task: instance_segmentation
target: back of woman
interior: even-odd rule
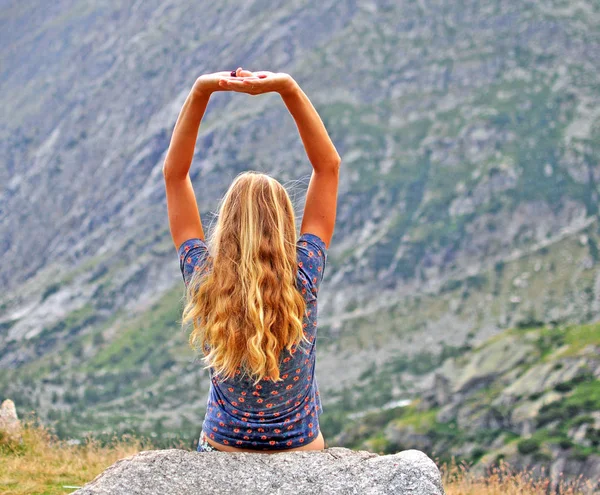
[[[203,76],[198,79],[180,114],[163,169],[165,180],[171,232],[178,251],[181,272],[187,290],[182,324],[193,323],[189,343],[200,351],[210,374],[211,384],[198,450],[257,451],[321,450],[326,445],[318,424],[322,406],[315,372],[318,304],[318,294],[326,266],[328,245],[333,233],[337,196],[339,158],[318,115],[304,94],[290,76],[270,73],[251,73],[238,69],[235,73]],[[188,171],[199,124],[211,93],[216,90],[215,79],[232,90],[254,94],[278,90],[296,122],[314,171],[309,184],[300,237],[297,232],[293,206],[285,188],[269,174],[249,171],[237,175],[221,202],[216,226],[206,241]]]
[[[318,415],[323,411],[315,373],[318,303],[317,299],[318,291],[325,269],[327,252],[324,242],[314,234],[306,233],[299,237],[297,244],[297,287],[306,300],[306,312],[302,325],[307,342],[303,342],[281,352],[278,365],[281,381],[274,381],[267,375],[257,384],[238,368],[234,377],[225,381],[209,367],[211,384],[203,428],[204,434],[217,443],[251,450],[259,448],[263,450],[287,449],[304,446],[316,440],[319,435]],[[187,286],[196,267],[205,268],[209,256],[206,244],[198,238],[185,241],[180,250],[180,265]]]

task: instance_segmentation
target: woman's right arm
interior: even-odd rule
[[[316,172],[326,172],[339,167],[341,159],[335,148],[319,115],[309,99],[297,83],[290,76],[289,80],[279,92],[287,108],[294,119],[308,157],[313,167]]]
[[[341,159],[319,115],[309,99],[296,82],[290,77],[291,81],[280,94],[287,108],[294,119],[308,157],[314,169],[308,186],[300,233],[313,233],[322,239],[327,249],[329,249],[335,226],[340,166]]]
[[[334,146],[320,117],[311,102],[293,78],[289,74],[263,71],[259,72],[242,71],[244,77],[223,77],[219,84],[225,88],[256,95],[272,92],[279,93],[295,122],[308,157],[314,169],[309,182],[300,233],[311,233],[321,238],[328,250],[332,238],[335,224],[340,165],[341,159]]]

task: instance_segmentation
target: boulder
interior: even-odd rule
[[[527,363],[535,353],[535,349],[532,344],[524,342],[516,336],[508,335],[504,338],[493,341],[472,353],[466,365],[461,370],[456,381],[452,382],[453,392],[462,392],[469,395],[482,388],[486,388],[503,374],[522,364]]]
[[[390,455],[379,455],[365,451],[355,451],[340,447],[332,447],[319,451],[298,451],[276,454],[236,452],[199,452],[176,449],[144,451],[116,462],[93,480],[74,493],[78,495],[122,494],[133,495],[139,494],[150,495],[189,494],[208,495],[228,493],[239,495],[252,494],[304,495],[317,494],[356,494],[367,495],[392,494],[431,495],[444,494],[440,473],[435,463],[423,452],[416,450],[407,450]]]
[[[406,446],[410,446],[416,449],[430,451],[432,446],[432,440],[426,431],[421,431],[413,425],[398,424],[391,422],[384,428],[384,434],[385,438],[392,446],[396,446],[402,448]]]
[[[0,407],[0,431],[2,431],[12,435],[19,435],[21,428],[21,424],[18,418],[15,405],[13,401],[9,399],[5,399],[2,403]]]

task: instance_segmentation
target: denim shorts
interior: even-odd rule
[[[215,447],[208,443],[204,431],[202,431],[200,435],[197,451],[200,452],[219,451]]]

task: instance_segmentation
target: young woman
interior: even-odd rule
[[[193,322],[189,344],[200,349],[212,380],[198,450],[279,452],[284,451],[325,449],[325,441],[318,425],[322,407],[315,375],[318,289],[323,278],[329,245],[335,224],[340,158],[318,114],[305,94],[289,74],[266,72],[250,72],[239,68],[235,71],[202,75],[195,82],[177,119],[163,168],[170,229],[179,257],[186,293],[182,323]],[[292,201],[283,186],[267,174],[249,171],[237,175],[221,201],[217,223],[206,242],[189,173],[200,123],[211,95],[217,91],[233,91],[255,95],[278,92],[295,121],[313,171],[308,188],[304,213],[298,237]]]

